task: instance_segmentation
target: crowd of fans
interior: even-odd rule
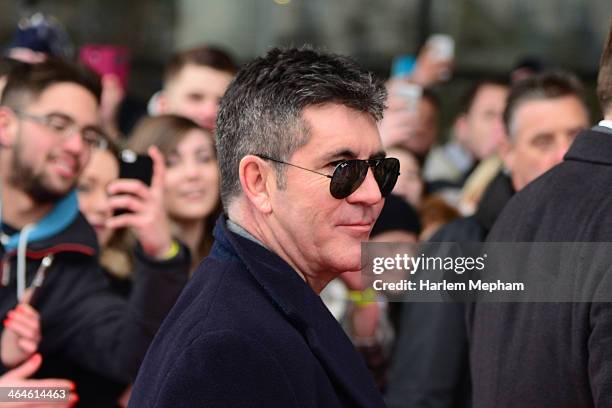
[[[216,118],[220,100],[239,68],[233,57],[219,47],[203,46],[176,53],[166,64],[162,89],[150,99],[147,114],[131,129],[119,121],[125,96],[117,78],[109,74],[100,78],[68,61],[58,47],[29,29],[18,31],[0,63],[0,164],[2,168],[2,259],[0,291],[1,343],[0,386],[56,387],[73,390],[64,406],[126,406],[139,365],[156,331],[191,274],[212,247],[215,221],[221,213],[219,193],[220,178],[214,140]],[[373,242],[483,242],[504,206],[516,192],[562,161],[575,136],[592,124],[580,80],[569,71],[543,69],[540,63],[520,67],[521,78],[483,78],[474,82],[464,95],[446,143],[440,143],[440,95],[434,90],[452,69],[452,61],[438,61],[426,46],[420,53],[413,73],[387,81],[389,97],[379,131],[388,156],[399,158],[402,169],[392,196],[388,198],[370,237]],[[320,295],[363,356],[390,407],[468,407],[472,398],[464,304],[403,304],[366,290],[360,277],[348,272],[334,281]],[[150,184],[120,177],[122,149],[149,156],[153,164]],[[416,84],[423,90],[416,109],[406,107],[406,100],[395,90],[404,83]],[[57,135],[52,143],[36,137],[38,133]],[[45,172],[59,173],[68,184],[63,185]],[[53,191],[44,191],[42,183],[55,183]],[[52,233],[36,230],[43,223]],[[57,227],[58,219],[70,220]]]

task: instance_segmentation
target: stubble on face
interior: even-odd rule
[[[50,182],[43,171],[37,171],[32,163],[25,156],[22,140],[22,135],[18,135],[17,140],[13,147],[11,161],[12,164],[9,176],[8,181],[12,186],[24,192],[35,202],[39,204],[47,204],[57,201],[62,198],[77,185],[77,177],[64,189],[60,190],[56,190],[49,186]],[[53,157],[53,153],[49,153],[42,161],[49,162]]]

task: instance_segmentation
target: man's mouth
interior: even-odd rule
[[[78,165],[77,161],[71,158],[55,158],[50,162],[53,164],[60,176],[67,178],[72,178],[78,175]]]
[[[366,233],[370,231],[373,226],[374,222],[375,221],[361,221],[357,222],[350,222],[337,225],[341,227],[347,228],[356,232],[362,232]]]

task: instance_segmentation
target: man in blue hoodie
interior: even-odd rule
[[[38,349],[44,360],[37,376],[69,379],[75,381],[83,406],[110,406],[134,378],[147,347],[161,321],[174,302],[187,278],[189,258],[185,248],[166,242],[156,246],[143,245],[136,250],[135,259],[139,273],[128,301],[113,294],[98,262],[98,248],[95,233],[80,213],[74,188],[78,177],[89,159],[92,149],[99,147],[104,138],[98,127],[99,82],[90,72],[63,62],[50,60],[36,65],[19,65],[10,71],[0,104],[0,213],[1,217],[0,264],[0,317],[4,318],[20,302],[28,301],[40,314],[42,337]],[[34,351],[18,339],[29,334],[6,321],[0,332],[2,340],[0,374],[25,360]],[[30,289],[29,301],[23,296]]]

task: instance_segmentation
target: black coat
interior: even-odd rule
[[[42,339],[38,349],[43,358],[42,368],[35,375],[39,378],[66,378],[75,382],[80,399],[79,406],[90,407],[111,407],[128,384],[134,380],[147,348],[165,315],[169,311],[187,280],[190,258],[184,246],[174,259],[162,262],[153,260],[140,251],[136,252],[136,278],[128,301],[111,291],[108,279],[100,267],[97,258],[98,250],[95,233],[81,214],[63,231],[48,239],[28,245],[26,281],[29,287],[44,255],[54,254],[54,259],[46,274],[42,287],[36,293],[31,304],[40,312]],[[4,318],[9,310],[16,306],[16,251],[6,252],[0,244],[0,257],[10,263],[10,278],[6,286],[0,285],[0,317]],[[0,365],[0,373],[6,369]]]
[[[472,369],[474,407],[548,407],[612,407],[612,303],[490,303],[476,305],[473,311],[470,360]],[[498,242],[612,242],[612,131],[606,128],[596,127],[579,135],[561,163],[527,186],[509,202],[487,239]]]
[[[224,219],[220,218],[215,229],[215,243],[210,254],[196,271],[162,326],[148,352],[134,387],[130,407],[139,408],[160,407],[204,407],[208,408],[257,407],[364,407],[372,408],[385,406],[364,363],[339,325],[318,296],[285,261],[259,244],[229,231]]]
[[[470,386],[467,333],[465,325],[465,303],[426,303],[402,303],[399,335],[393,356],[389,383],[385,399],[389,407],[415,408],[419,407],[440,408],[461,408],[470,406]],[[482,242],[505,205],[514,193],[510,178],[501,171],[491,182],[485,191],[476,213],[472,216],[456,220],[444,226],[431,238],[430,242]]]

